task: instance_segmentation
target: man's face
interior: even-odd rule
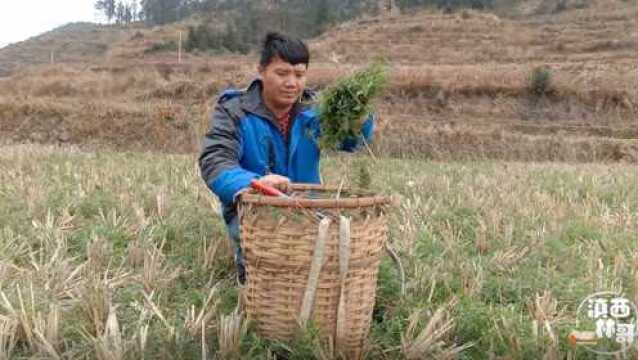
[[[278,57],[274,57],[271,61],[265,68],[260,66],[259,70],[263,83],[263,96],[276,107],[284,107],[293,105],[301,95],[305,87],[306,80],[307,64],[301,64],[293,65],[284,61]]]

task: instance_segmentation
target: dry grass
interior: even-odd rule
[[[67,195],[76,199],[61,208],[48,207],[38,216],[42,205],[47,206],[45,197],[54,194],[48,191],[41,193],[32,191],[36,182],[43,180],[42,186],[55,186],[56,180],[52,183],[36,176],[23,177],[30,166],[27,159],[34,156],[50,156],[55,149],[32,146],[7,148],[0,162],[4,186],[12,180],[17,181],[10,188],[2,187],[3,204],[10,204],[4,198],[10,191],[13,205],[24,201],[24,211],[32,212],[31,218],[24,218],[12,224],[7,223],[6,209],[3,205],[0,242],[3,251],[0,260],[3,275],[0,287],[0,356],[7,359],[26,355],[47,358],[72,358],[88,356],[106,360],[136,358],[145,354],[152,357],[156,349],[148,346],[150,332],[168,329],[169,337],[174,339],[192,333],[192,339],[201,340],[195,326],[200,330],[214,328],[218,314],[219,292],[212,290],[199,312],[194,312],[197,302],[184,304],[183,315],[187,314],[186,305],[193,310],[182,329],[173,324],[175,313],[166,316],[167,308],[160,302],[161,295],[173,291],[177,277],[182,274],[179,265],[169,264],[166,257],[162,252],[165,242],[154,242],[144,237],[145,231],[153,233],[151,221],[164,221],[159,217],[171,215],[166,208],[162,214],[155,212],[150,220],[146,215],[139,225],[136,217],[121,209],[87,203],[77,206],[103,184],[104,177],[93,172],[83,173],[74,167],[63,165],[70,176],[80,180]],[[126,261],[128,244],[114,244],[114,236],[122,236],[126,234],[138,234],[144,247],[142,266],[134,266]],[[8,159],[25,161],[25,167],[6,167]],[[137,294],[129,301],[122,298],[123,293]],[[149,321],[156,316],[160,321],[159,328]],[[113,174],[114,166],[104,172]]]
[[[164,244],[160,244],[160,248],[150,247],[145,251],[144,256],[142,279],[143,286],[146,292],[150,293],[156,290],[160,290],[168,286],[181,275],[181,270],[179,267],[173,268],[166,264],[166,260],[164,254],[160,251]]]
[[[260,340],[237,310],[237,292],[218,207],[201,183],[192,157],[129,153],[85,152],[70,148],[23,145],[3,147],[0,163],[0,261],[2,276],[0,284],[0,357],[15,357],[162,358],[161,352],[195,358],[217,354],[232,358],[262,358],[273,357],[334,358],[335,352],[313,337],[287,345]],[[597,290],[612,289],[635,294],[635,245],[633,239],[638,223],[632,211],[638,203],[633,165],[504,163],[435,163],[381,158],[370,165],[372,191],[396,194],[401,205],[391,214],[390,237],[405,266],[407,281],[406,294],[401,297],[399,276],[388,258],[381,267],[376,308],[367,350],[369,358],[479,357],[488,353],[495,357],[565,358],[583,355],[582,349],[569,350],[565,335],[574,326],[576,306],[583,297]],[[329,157],[323,164],[324,179],[330,184],[353,185],[357,176],[348,171],[358,159]]]
[[[447,304],[436,310],[432,315],[423,329],[419,331],[418,326],[422,316],[421,311],[414,312],[408,319],[408,324],[401,338],[402,354],[407,359],[422,359],[426,358],[447,359],[454,359],[463,351],[472,346],[472,344],[467,344],[459,346],[449,345],[449,340],[447,339],[454,328],[454,321],[450,316],[449,311],[457,304],[458,300],[454,299]]]
[[[237,359],[241,358],[241,339],[246,334],[247,328],[241,313],[236,311],[228,315],[221,315],[220,322],[218,329],[219,349],[219,357],[226,359]]]

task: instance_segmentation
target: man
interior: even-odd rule
[[[209,130],[205,136],[199,161],[202,176],[208,186],[220,199],[224,218],[235,255],[239,282],[244,284],[245,274],[239,238],[239,221],[236,209],[237,196],[250,186],[251,181],[256,179],[271,186],[282,187],[292,182],[305,183],[320,183],[319,163],[320,153],[317,142],[320,132],[320,123],[316,111],[311,105],[315,95],[305,87],[310,55],[306,46],[301,40],[277,33],[269,33],[264,39],[258,71],[260,76],[244,90],[230,90],[222,93],[214,109]],[[341,150],[352,151],[359,147],[362,141],[361,136],[356,139],[348,139],[341,145]],[[369,141],[373,132],[374,121],[372,116],[365,121],[361,135]]]

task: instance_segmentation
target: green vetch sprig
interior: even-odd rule
[[[373,100],[380,95],[387,82],[387,63],[378,59],[364,69],[340,80],[320,93],[318,109],[322,128],[322,133],[319,144],[322,149],[335,149],[347,139],[357,137],[367,116],[373,112]]]

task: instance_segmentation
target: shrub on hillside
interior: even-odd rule
[[[250,40],[246,38],[246,33],[237,31],[234,25],[229,25],[222,31],[215,30],[203,24],[193,27],[189,27],[188,34],[185,45],[185,48],[188,52],[198,50],[202,51],[215,50],[226,50],[232,52],[238,52],[244,54],[248,52],[253,44]]]
[[[177,49],[177,44],[174,40],[170,40],[170,41],[161,42],[159,43],[155,43],[150,47],[145,50],[145,53],[150,53],[168,51],[176,51]]]
[[[490,9],[494,7],[494,0],[397,0],[397,4],[401,9],[405,9],[423,7],[437,7],[445,13],[451,13],[457,9],[465,9],[469,8],[482,10],[483,9]]]
[[[551,94],[553,91],[552,78],[552,74],[549,68],[544,66],[540,66],[535,68],[534,69],[529,78],[529,90],[532,95],[539,97],[545,96]]]

